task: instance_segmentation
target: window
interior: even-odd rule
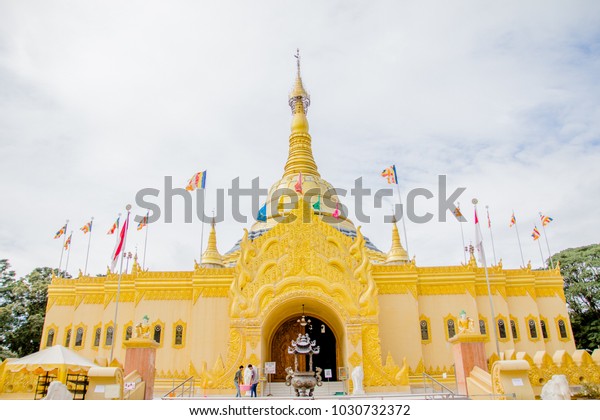
[[[485,321],[480,319],[479,321],[479,325],[480,333],[481,335],[485,335],[487,334]]]
[[[126,329],[125,340],[126,341],[130,340],[132,337],[132,326],[128,326]]]
[[[529,329],[530,333],[530,337],[533,339],[537,339],[538,337],[538,335],[535,321],[532,319],[531,318],[528,322]]]
[[[97,329],[96,327],[94,341],[94,346],[97,347],[100,345],[101,333],[101,329],[99,326]]]
[[[55,333],[54,329],[50,329],[47,334],[47,336],[46,347],[50,347],[53,346]]]
[[[513,339],[516,340],[518,340],[519,339],[517,326],[515,321],[511,319],[510,321],[510,325]]]
[[[454,319],[450,319],[447,321],[447,325],[448,337],[451,338],[456,334]]]
[[[423,341],[428,341],[429,339],[429,337],[428,324],[426,320],[422,320],[420,321],[421,339]]]
[[[80,327],[79,327],[76,332],[75,347],[81,347],[83,343],[83,339],[84,329]]]
[[[568,338],[567,330],[566,329],[566,325],[564,321],[565,320],[560,319],[558,322],[558,325],[560,336],[563,340],[564,339]]]
[[[107,346],[112,346],[113,342],[114,329],[111,325],[110,327],[108,327],[106,331],[105,344]]]
[[[160,325],[156,325],[154,329],[154,334],[153,339],[158,343],[162,342],[161,341],[161,337],[162,329]]]
[[[183,326],[181,325],[177,325],[175,329],[175,345],[182,345],[183,343]]]
[[[498,327],[499,337],[502,339],[506,339],[507,337],[506,328],[504,320],[500,319],[499,321],[498,319]]]
[[[540,324],[543,338],[546,339],[548,339],[548,335],[546,323],[544,320],[540,320]]]
[[[71,329],[69,329],[66,331],[65,342],[64,346],[68,348],[70,344],[71,338]]]

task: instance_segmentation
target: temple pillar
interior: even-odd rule
[[[144,400],[153,400],[155,371],[156,351],[159,344],[151,338],[132,338],[124,342],[126,350],[124,369],[124,377],[136,370],[141,376],[145,384],[145,389]]]
[[[464,395],[468,395],[467,382],[467,378],[470,374],[475,365],[488,372],[486,361],[485,348],[484,344],[485,336],[473,333],[460,333],[449,339],[453,346],[453,354],[455,366],[455,372],[457,384],[457,393]]]

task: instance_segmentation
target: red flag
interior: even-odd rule
[[[302,175],[300,171],[297,183],[295,185],[295,191],[300,194],[302,194]]]
[[[119,257],[123,251],[126,236],[128,227],[129,213],[128,214],[126,220],[123,226],[119,235],[119,239],[113,252],[111,266],[111,272],[114,272]]]
[[[475,210],[474,218],[475,222],[475,246],[478,252],[479,258],[479,262],[483,264],[485,260],[483,244],[482,236],[479,222],[476,207]]]
[[[338,218],[340,217],[339,204],[340,203],[336,203],[336,208],[332,214],[333,217],[337,219]]]

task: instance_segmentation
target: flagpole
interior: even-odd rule
[[[540,254],[542,261],[542,268],[544,268],[545,264],[545,262],[542,251],[541,246],[539,239],[537,240],[540,253]]]
[[[148,216],[149,218],[149,212],[147,212],[146,219],[146,227],[145,225],[146,231],[144,245],[144,255],[143,259],[142,270],[146,269],[145,268],[146,253],[149,225]]]
[[[120,289],[122,277],[123,253],[126,247],[127,233],[128,233],[129,223],[128,224],[130,212],[132,206],[128,204],[126,207],[127,213],[127,217],[125,222],[126,226],[122,227],[127,230],[125,230],[123,242],[123,246],[119,253],[121,259],[120,264],[118,281],[117,286],[117,290],[115,300],[115,310],[113,324],[113,334],[109,362],[109,366],[113,359],[114,350],[117,334],[116,335],[117,327],[117,318],[119,305]]]
[[[521,243],[519,234],[518,229],[518,224],[515,217],[515,224],[514,222],[517,237],[522,261],[522,267],[525,268],[524,258],[523,255]],[[513,217],[514,215],[514,209],[513,211]]]
[[[467,248],[465,243],[463,226],[461,221],[458,217],[457,219],[458,221],[460,226],[463,248],[464,260],[466,266],[467,263]],[[460,202],[457,202],[457,207],[459,210],[460,212]]]
[[[89,230],[90,235],[88,239],[88,245],[87,249],[85,266],[84,271],[84,275],[87,275],[87,270],[89,255],[91,240],[91,239],[93,232],[93,223],[94,217],[91,217],[90,228],[90,232]]]
[[[492,248],[493,249],[494,265],[497,265],[497,262],[495,250],[493,235],[491,227],[491,222],[489,214],[489,207],[490,206],[486,205],[486,211],[488,222],[488,226],[491,238]]]
[[[402,209],[403,214],[402,215],[402,222],[405,239],[406,247],[407,254],[410,260],[410,255],[409,248],[408,239],[406,231],[405,218],[406,213],[402,203],[402,200],[398,182],[398,180],[396,177],[396,183],[397,191],[399,199],[399,203]]]
[[[64,242],[66,241],[66,237],[68,226],[69,221],[67,218],[65,225],[65,231],[64,236],[65,234],[65,239],[63,242],[61,249],[61,254],[59,262],[58,271],[58,275],[60,275],[61,268],[62,266],[62,262],[64,250]]]
[[[203,245],[204,227],[205,207],[205,190],[206,189],[202,188],[202,194],[203,198],[202,203],[202,208],[201,225],[202,223],[201,230],[201,241],[200,258],[199,260],[201,264],[203,252]]]
[[[483,239],[481,236],[480,226],[478,226],[478,219],[476,225],[476,229],[479,229],[479,235],[481,238],[481,251],[480,249],[485,275],[487,288],[490,306],[491,316],[494,325],[493,332],[494,330],[495,344],[496,348],[498,357],[500,357],[500,351],[498,334],[496,322],[495,317],[495,313],[491,291],[491,289],[487,267],[487,263],[483,246]],[[478,201],[475,197],[472,201],[474,205],[475,211],[476,216],[477,214],[477,205]]]
[[[67,252],[67,257],[65,267],[65,275],[67,274],[69,259],[71,248],[71,243],[67,244],[69,245]],[[72,232],[73,234],[72,230],[71,233],[69,237],[70,238],[72,238]],[[67,241],[68,239],[68,238],[66,239]],[[64,245],[63,248],[64,250]]]
[[[554,267],[552,256],[550,249],[548,240],[547,235],[545,229],[545,224],[543,219],[542,221],[542,226],[545,239],[547,245],[548,253],[549,251],[549,256],[551,267]],[[543,217],[542,213],[540,211],[540,217]]]

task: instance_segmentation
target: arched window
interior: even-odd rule
[[[82,346],[83,340],[84,329],[80,327],[80,328],[77,329],[76,333],[75,346],[78,347]]]
[[[160,325],[156,325],[154,329],[154,335],[153,337],[155,342],[160,343],[161,341],[161,337],[162,329]]]
[[[107,346],[111,346],[113,343],[114,328],[111,326],[109,326],[106,331],[105,344]]]
[[[183,343],[183,326],[181,325],[177,325],[175,329],[175,345],[182,345]]]
[[[547,328],[546,324],[544,320],[540,320],[540,323],[542,335],[544,339],[548,339],[548,335]]]
[[[456,334],[454,320],[450,319],[447,321],[447,325],[448,337],[451,338]]]
[[[567,330],[566,329],[566,325],[564,321],[562,319],[558,321],[558,325],[559,329],[560,337],[564,339],[568,338]]]
[[[128,326],[126,329],[126,331],[125,340],[127,341],[132,338],[132,326]]]
[[[538,337],[538,335],[535,321],[532,319],[531,318],[528,322],[529,329],[530,333],[530,337],[533,339],[537,339]]]
[[[47,334],[47,339],[46,346],[49,347],[53,346],[55,333],[54,329],[50,329]]]
[[[429,339],[429,337],[428,324],[426,320],[422,320],[420,321],[421,339],[423,341],[428,341]]]
[[[483,320],[479,320],[479,325],[480,333],[481,335],[485,335],[487,334],[485,321]]]
[[[498,319],[498,327],[499,337],[503,339],[506,339],[507,337],[506,328],[504,320],[500,319],[499,321]]]
[[[65,339],[65,343],[64,345],[65,347],[69,347],[71,339],[71,329],[68,329],[66,333]]]
[[[519,339],[517,326],[516,325],[515,321],[511,319],[510,321],[510,325],[513,338],[513,339],[517,340]]]
[[[97,347],[100,345],[101,335],[101,328],[99,327],[95,329],[94,346]]]

